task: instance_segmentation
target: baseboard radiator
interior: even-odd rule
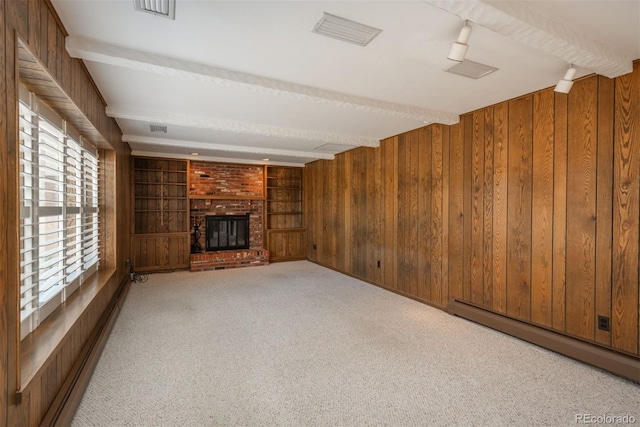
[[[453,298],[448,305],[449,313],[472,321],[534,344],[547,349],[610,372],[627,379],[640,383],[640,359],[627,355],[549,330],[504,316]]]
[[[69,426],[74,416],[104,347],[126,297],[131,283],[128,275],[126,275],[108,305],[93,331],[57,395],[42,421],[39,427],[55,427]]]

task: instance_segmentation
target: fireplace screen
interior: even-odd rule
[[[212,251],[234,249],[249,249],[249,214],[244,215],[233,215],[211,216],[206,216],[206,251]]]

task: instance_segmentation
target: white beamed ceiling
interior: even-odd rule
[[[376,146],[381,139],[432,123],[455,124],[460,114],[554,85],[572,61],[578,68],[578,77],[595,72],[612,77],[631,71],[632,60],[640,57],[640,1],[504,1],[472,0],[287,2],[283,1],[176,1],[176,21],[134,11],[132,0],[52,0],[68,32],[67,52],[85,62],[108,105],[107,114],[116,119],[134,154],[190,158],[193,151],[201,158],[236,162],[299,165],[318,159],[331,159],[337,153],[359,146]],[[384,30],[365,48],[311,33],[324,11]],[[454,64],[445,58],[465,18],[473,22],[467,58],[500,69],[477,81],[442,71]],[[150,132],[149,124],[167,124],[168,133]]]

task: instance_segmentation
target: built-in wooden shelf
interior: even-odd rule
[[[266,182],[265,225],[267,241],[271,261],[282,261],[306,258],[306,230],[303,221],[303,187],[303,168],[291,167],[267,166],[266,171]]]
[[[187,197],[191,200],[265,200],[265,197],[259,196],[248,196],[226,195],[190,195]]]
[[[138,271],[157,271],[189,267],[189,249],[190,245],[188,189],[188,164],[186,160],[134,157],[133,178],[133,226],[132,247],[133,267]]]

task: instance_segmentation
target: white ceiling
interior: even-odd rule
[[[483,0],[371,1],[211,1],[176,0],[175,21],[134,10],[133,0],[51,0],[69,34],[67,49],[72,56],[83,59],[108,105],[106,113],[116,119],[134,154],[193,158],[189,153],[198,152],[201,158],[227,161],[300,165],[319,158],[327,158],[356,146],[375,146],[380,139],[423,126],[425,122],[456,123],[460,114],[554,85],[572,62],[578,65],[578,77],[595,72],[612,77],[631,71],[631,61],[640,57],[640,1],[495,1]],[[382,33],[364,48],[310,32],[325,12],[382,29]],[[466,18],[471,21],[472,31],[467,59],[496,67],[500,70],[476,81],[442,71],[454,64],[446,56]],[[150,132],[149,124],[167,124],[168,133]]]

